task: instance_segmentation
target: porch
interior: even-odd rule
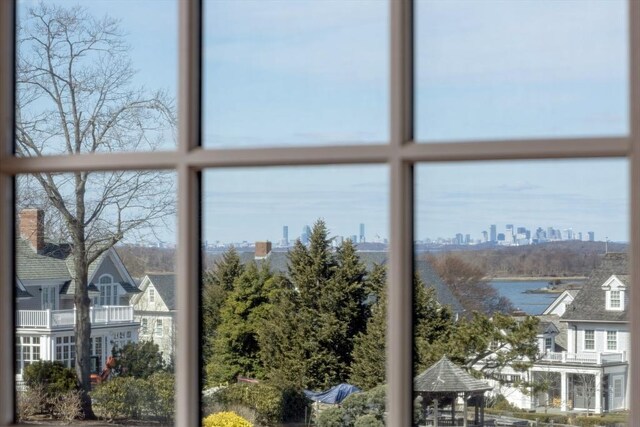
[[[38,328],[53,329],[73,326],[76,322],[76,308],[67,310],[18,310],[16,314],[16,327],[21,328]],[[91,307],[89,316],[92,324],[102,324],[125,323],[134,321],[134,310],[132,306],[101,306],[99,307]]]
[[[613,363],[627,362],[627,352],[587,352],[579,353],[557,352],[546,352],[537,362],[543,362],[567,364],[590,364],[599,365]]]

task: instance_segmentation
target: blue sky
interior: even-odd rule
[[[624,135],[628,131],[626,28],[625,1],[522,1],[418,1],[416,31],[416,136],[423,141],[451,141],[468,139]],[[204,144],[208,147],[236,147],[334,144],[386,143],[388,136],[388,3],[381,0],[325,1],[279,0],[247,0],[239,1],[205,1]],[[546,162],[468,163],[418,166],[416,176],[416,238],[453,236],[458,231],[478,238],[490,223],[571,227],[577,231],[595,231],[598,238],[628,240],[627,164],[625,160],[580,160]],[[282,225],[289,225],[291,238],[320,216],[338,236],[355,234],[359,223],[366,223],[368,238],[388,236],[387,167],[365,166],[223,170],[205,173],[205,237],[207,241],[280,240]],[[109,14],[119,19],[130,43],[137,84],[177,93],[177,2],[172,0],[95,0],[81,4],[97,15]],[[57,2],[68,6],[79,2],[66,0]],[[175,240],[170,231],[165,240]]]

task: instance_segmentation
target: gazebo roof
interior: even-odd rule
[[[445,355],[439,361],[423,372],[414,378],[414,392],[439,393],[476,392],[482,392],[494,388],[485,382],[475,378],[450,361]]]

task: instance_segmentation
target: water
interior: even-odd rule
[[[488,283],[498,291],[500,295],[509,299],[515,307],[531,315],[539,315],[561,294],[557,293],[542,294],[534,293],[524,293],[528,290],[533,290],[547,287],[548,281],[493,281]]]

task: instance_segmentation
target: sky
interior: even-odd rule
[[[621,0],[585,1],[417,1],[416,5],[416,138],[422,142],[472,140],[529,138],[620,135],[628,133],[626,3]],[[205,1],[204,62],[204,146],[209,147],[237,147],[382,143],[388,142],[388,2],[383,0],[323,1],[286,0]],[[477,238],[492,224],[571,228],[575,231],[595,231],[597,239],[628,241],[628,169],[624,159],[596,160],[457,163],[419,165],[416,169],[416,239],[450,237],[459,232]],[[359,224],[364,222],[368,240],[388,236],[388,168],[383,165],[304,168],[224,169],[204,173],[204,239],[210,241],[281,240],[282,226],[288,224],[290,238],[298,237],[303,226],[323,217],[334,235],[357,235]],[[136,85],[177,94],[177,0],[95,0],[81,3],[92,14],[118,17],[130,43]],[[175,230],[166,230],[164,241],[175,241]],[[57,0],[58,5],[78,5],[77,0]],[[171,150],[176,142],[168,138],[165,148]],[[35,1],[21,0],[22,10]]]

